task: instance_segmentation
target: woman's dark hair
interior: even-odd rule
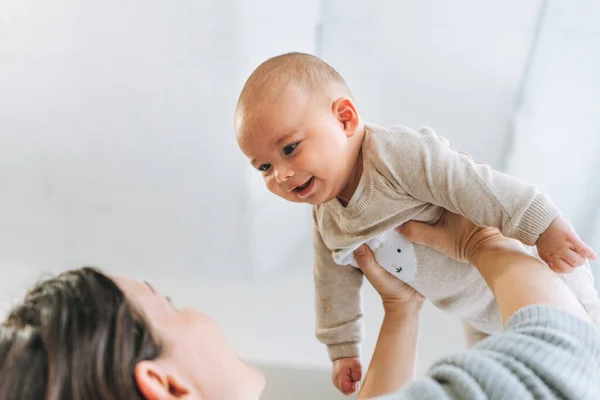
[[[97,269],[88,267],[66,272],[37,284],[26,296],[23,302],[12,309],[7,318],[0,326],[0,400],[96,400],[143,399],[134,379],[134,368],[140,361],[155,359],[161,354],[161,346],[141,313],[136,310],[116,284]]]

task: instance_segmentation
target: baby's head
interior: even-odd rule
[[[356,162],[364,129],[347,84],[333,68],[315,56],[301,53],[291,53],[274,57],[261,64],[249,77],[240,95],[235,114],[235,128],[238,144],[253,166],[263,174],[266,185],[271,192],[289,201],[316,204],[324,203],[340,195],[346,187]]]

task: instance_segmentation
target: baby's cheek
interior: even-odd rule
[[[276,182],[273,179],[267,178],[266,177],[265,182],[266,186],[269,191],[275,194],[279,193],[278,192],[278,186]]]

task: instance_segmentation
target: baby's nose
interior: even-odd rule
[[[275,175],[276,181],[280,184],[285,182],[290,178],[294,176],[294,172],[291,169],[284,166],[285,167],[279,167],[275,169]]]

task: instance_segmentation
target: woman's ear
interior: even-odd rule
[[[356,108],[352,100],[346,97],[340,97],[333,102],[332,109],[333,115],[335,116],[342,126],[348,138],[355,134],[357,129],[360,125],[360,117]]]
[[[175,376],[175,374],[170,373],[156,361],[141,361],[135,368],[134,372],[135,380],[142,394],[146,400],[162,400],[191,399],[191,388]]]

